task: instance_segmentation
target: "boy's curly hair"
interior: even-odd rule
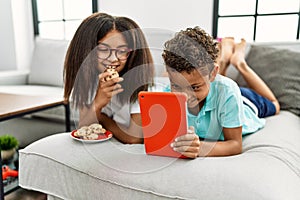
[[[213,70],[219,51],[217,47],[217,42],[214,41],[213,38],[202,29],[197,26],[193,28],[188,28],[179,32],[171,39],[164,44],[165,48],[162,55],[167,68],[167,70],[173,69],[179,72],[185,72],[189,73],[195,69],[196,69],[202,72],[206,75],[210,73]]]

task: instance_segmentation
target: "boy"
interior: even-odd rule
[[[165,49],[163,53],[163,58],[165,62],[171,85],[171,91],[182,92],[186,93],[188,97],[188,117],[189,129],[186,135],[176,138],[171,145],[175,151],[179,152],[185,156],[192,158],[199,156],[226,156],[240,154],[242,151],[242,136],[248,134],[253,133],[264,127],[265,123],[264,117],[273,115],[278,113],[280,109],[279,103],[272,92],[268,87],[247,64],[244,58],[244,52],[246,43],[243,39],[239,44],[235,44],[233,38],[223,38],[220,44],[216,43],[206,32],[198,27],[193,28],[189,28],[176,34],[174,38],[165,43]],[[250,88],[239,88],[234,81],[224,76],[227,68],[230,63],[234,65],[242,75]],[[221,49],[220,55],[219,48]]]

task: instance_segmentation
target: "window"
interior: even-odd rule
[[[233,36],[237,38],[244,38],[249,41],[294,41],[299,39],[299,19],[300,13],[299,8],[300,4],[300,0],[223,0],[214,0],[213,36],[216,38],[218,37]]]
[[[97,0],[32,0],[33,13],[34,25],[34,33],[42,38],[53,39],[65,39],[70,40],[73,36],[76,30],[83,19],[90,15],[94,12],[97,12]]]

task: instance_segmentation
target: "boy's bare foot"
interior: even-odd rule
[[[218,62],[220,69],[219,73],[222,75],[225,75],[226,73],[226,71],[230,63],[230,59],[234,51],[234,38],[232,37],[224,37],[226,38],[222,38],[222,40],[219,45],[220,49],[219,57],[217,62]]]
[[[242,67],[244,67],[246,62],[245,59],[245,52],[246,44],[246,40],[242,38],[240,43],[236,43],[234,48],[234,52],[230,59],[230,63],[236,67],[239,71],[241,68]]]

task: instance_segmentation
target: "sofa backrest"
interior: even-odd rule
[[[43,39],[37,38],[35,42],[35,46],[33,54],[32,59],[28,81],[29,84],[42,85],[47,85],[63,87],[63,69],[65,56],[69,42],[65,40],[57,40]]]
[[[32,58],[32,60],[28,82],[30,84],[43,85],[47,85],[63,87],[63,68],[65,56],[69,43],[69,41],[65,40],[57,40],[43,39],[37,38],[35,42],[35,46]],[[164,63],[161,55],[163,50],[163,46],[164,42],[173,37],[175,32],[169,30],[159,29],[144,29],[143,31],[145,34],[147,40],[154,60],[155,68],[155,75],[159,77],[164,73],[165,69]],[[299,43],[293,42],[274,42],[268,43],[252,43],[258,45],[265,45],[274,47],[279,48],[286,48],[295,51],[300,52],[300,47]],[[236,79],[237,73],[234,69],[229,68],[229,77]],[[247,46],[247,54],[251,48],[251,44]]]
[[[287,49],[291,51],[300,52],[300,42],[298,41],[294,41],[296,42],[253,42],[247,43],[246,49],[245,52],[245,57],[247,58],[252,46],[255,45],[262,46],[266,46],[273,47],[279,49]],[[244,80],[241,79],[237,80],[239,75],[237,70],[236,69],[236,68],[231,65],[230,65],[228,69],[227,76],[236,81],[238,81],[239,84],[243,86],[245,86],[245,84]]]
[[[257,45],[268,46],[280,49],[288,49],[292,51],[300,52],[300,42],[298,41],[290,42],[286,41],[288,42],[261,42],[253,43],[253,45]]]
[[[159,77],[164,75],[165,69],[164,62],[162,58],[162,54],[165,42],[170,39],[174,36],[175,32],[165,29],[156,29],[151,28],[147,29],[143,29],[143,31],[147,40],[153,59],[155,67],[155,75]]]
[[[269,87],[277,98],[280,104],[281,110],[287,110],[299,116],[300,116],[300,48],[300,44],[299,40],[294,42],[253,43],[247,56],[246,55],[246,60],[248,64],[264,81]],[[245,81],[241,75],[237,77],[237,82],[241,85],[245,85]]]
[[[28,84],[41,85],[49,85],[54,86],[63,87],[63,71],[64,61],[66,53],[69,43],[69,41],[65,40],[56,40],[36,38],[34,51],[33,53],[29,76],[28,79]],[[144,32],[150,48],[154,61],[156,68],[156,75],[159,76],[162,74],[165,69],[161,55],[163,49],[163,45],[165,41],[169,39],[173,36],[174,32],[169,30],[157,29],[145,29]]]

